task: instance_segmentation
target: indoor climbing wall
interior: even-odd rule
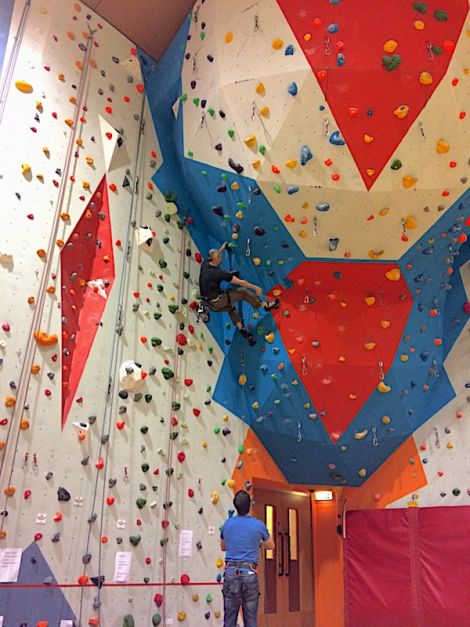
[[[467,2],[399,2],[391,22],[388,3],[379,1],[363,12],[343,1],[313,3],[266,0],[254,2],[197,1],[189,19],[157,68],[142,53],[140,57],[155,123],[165,159],[153,180],[188,222],[189,231],[201,249],[230,241],[223,263],[280,300],[280,309],[273,315],[242,310],[258,341],[252,348],[231,327],[228,317],[213,316],[209,326],[225,355],[213,398],[236,414],[250,427],[249,439],[259,443],[258,456],[273,461],[288,484],[364,486],[355,502],[371,506],[400,505],[467,504],[466,456],[468,451],[468,369],[465,364],[467,341],[470,194],[468,187],[469,18]]]
[[[219,548],[218,530],[232,505],[233,472],[243,454],[247,425],[212,397],[225,356],[210,330],[198,321],[194,310],[200,255],[175,204],[157,189],[151,178],[164,161],[147,100],[136,46],[78,2],[55,0],[16,1],[2,23],[8,30],[1,84],[0,119],[2,222],[0,269],[2,292],[0,353],[2,413],[0,417],[1,516],[0,521],[0,613],[5,625],[99,625],[220,624],[221,598],[219,581],[224,557]]]

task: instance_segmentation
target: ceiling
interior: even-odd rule
[[[92,9],[155,59],[159,60],[180,27],[193,5],[195,0],[131,0],[131,2],[123,0],[82,0],[83,3]]]

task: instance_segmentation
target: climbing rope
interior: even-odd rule
[[[33,314],[30,327],[27,335],[28,339],[20,372],[18,387],[18,394],[8,427],[5,452],[0,463],[0,479],[2,476],[9,451],[12,457],[8,474],[7,485],[10,485],[18,450],[20,431],[21,415],[25,406],[31,378],[31,369],[33,364],[36,347],[34,332],[40,328],[45,305],[47,281],[51,273],[51,269],[54,257],[54,249],[57,238],[62,210],[65,200],[66,187],[75,147],[75,139],[77,135],[77,128],[83,104],[88,77],[89,65],[94,39],[94,31],[90,31],[90,36],[87,41],[87,46],[84,53],[83,64],[84,70],[81,76],[77,96],[77,103],[75,110],[64,163],[62,170],[63,174],[63,183],[60,187],[57,201],[44,264],[37,293],[36,304]],[[6,510],[9,497],[7,493],[2,509]],[[0,531],[3,531],[5,517],[1,517]],[[13,439],[13,430],[16,425],[16,437]]]
[[[31,0],[26,0],[16,35],[14,37],[14,43],[6,66],[6,70],[4,74],[4,78],[0,85],[0,126],[1,126],[8,95],[11,83],[19,53],[20,48],[22,43],[31,6]]]

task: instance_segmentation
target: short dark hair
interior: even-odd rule
[[[243,490],[239,490],[235,495],[233,502],[234,506],[236,509],[238,514],[242,516],[247,515],[250,509],[251,505],[251,498],[247,491]]]

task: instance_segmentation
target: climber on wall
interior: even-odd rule
[[[226,552],[223,589],[224,605],[224,627],[236,627],[238,614],[241,606],[243,613],[244,627],[256,627],[259,592],[257,569],[259,547],[269,550],[274,549],[274,543],[264,523],[249,515],[251,504],[251,496],[244,490],[240,490],[235,495],[233,503],[238,515],[228,518],[223,525],[221,531],[221,550]]]
[[[244,300],[257,309],[261,307],[266,311],[277,308],[279,303],[278,299],[271,301],[261,300],[263,289],[242,279],[237,276],[237,272],[230,272],[219,267],[222,262],[222,253],[227,246],[226,242],[218,249],[209,250],[208,257],[202,264],[200,272],[199,283],[201,297],[207,304],[210,309],[217,312],[228,312],[231,320],[252,346],[256,343],[255,337],[245,328],[234,303]],[[239,287],[225,291],[221,289],[220,284],[224,281]],[[254,294],[248,290],[254,290]]]

